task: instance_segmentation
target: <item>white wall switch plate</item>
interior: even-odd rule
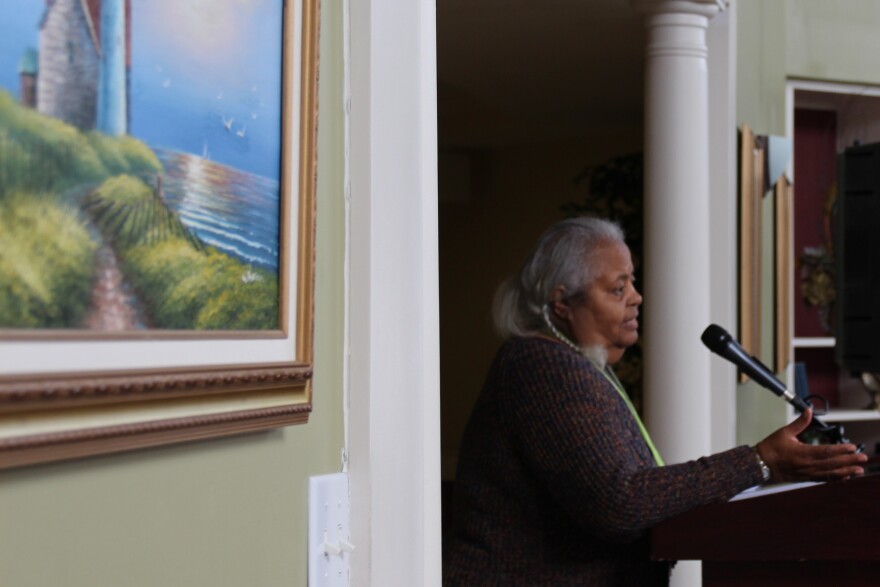
[[[311,477],[309,481],[309,526],[308,587],[348,587],[350,580],[350,558],[353,547],[350,536],[350,516],[349,481],[347,472]]]

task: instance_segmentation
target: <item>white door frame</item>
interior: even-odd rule
[[[348,0],[346,12],[348,104],[347,170],[349,175],[348,310],[347,446],[352,496],[352,586],[418,585],[439,587],[441,579],[438,238],[437,185],[436,33],[434,0]]]

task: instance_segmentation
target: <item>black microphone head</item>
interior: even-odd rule
[[[711,324],[706,328],[701,336],[701,339],[704,345],[717,354],[722,354],[723,352],[734,339],[725,329],[715,324]]]

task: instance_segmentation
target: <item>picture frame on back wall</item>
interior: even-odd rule
[[[791,309],[793,271],[791,262],[792,232],[793,185],[783,173],[777,180],[774,187],[775,225],[775,337],[774,371],[778,373],[785,371],[792,359],[791,346],[792,340]]]
[[[311,409],[315,226],[318,0],[217,0],[208,8],[194,0],[58,0],[49,4],[24,2],[20,19],[1,24],[0,63],[0,436],[0,468],[30,464],[273,428],[307,421]],[[81,66],[76,79],[53,78],[53,59]],[[2,76],[14,62],[18,77]],[[251,221],[246,214],[259,208],[261,218]],[[53,151],[59,135],[69,142]],[[51,88],[66,88],[62,101]]]
[[[760,356],[762,265],[761,261],[762,239],[762,204],[765,180],[765,147],[762,137],[756,136],[747,124],[743,124],[740,133],[739,179],[739,341],[744,350],[750,355]],[[747,381],[748,376],[741,372],[738,379],[741,383]]]

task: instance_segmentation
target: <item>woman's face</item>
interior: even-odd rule
[[[626,349],[638,341],[638,315],[642,297],[636,289],[634,283],[633,266],[629,249],[624,243],[609,242],[599,246],[595,253],[597,274],[593,283],[584,290],[583,294],[567,301],[555,302],[554,309],[559,317],[567,323],[569,332],[575,342],[584,347],[601,347],[607,351],[607,363],[612,364],[620,360]]]

